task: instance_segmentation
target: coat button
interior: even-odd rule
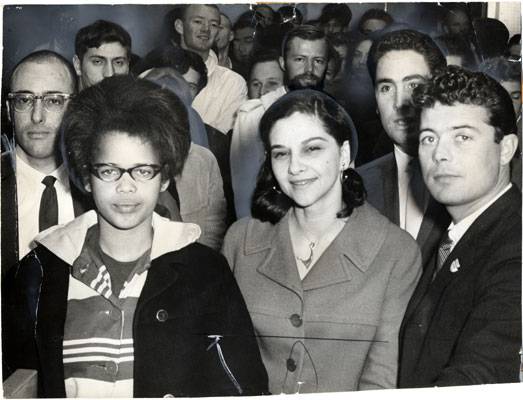
[[[162,309],[161,309],[157,311],[156,315],[156,319],[160,322],[165,322],[168,318],[168,314],[166,310]]]
[[[286,361],[287,368],[290,372],[294,372],[296,369],[296,363],[294,359],[290,358]]]
[[[303,321],[299,314],[292,314],[290,318],[291,324],[295,327],[300,327],[303,323]]]

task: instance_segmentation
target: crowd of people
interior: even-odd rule
[[[465,4],[448,5],[438,33],[427,35],[377,8],[368,9],[350,31],[352,12],[348,4],[326,4],[317,20],[306,21],[296,7],[256,5],[233,21],[213,3],[175,6],[168,16],[172,31],[168,40],[141,57],[133,53],[132,39],[124,26],[100,19],[77,30],[73,60],[46,48],[28,53],[13,67],[7,90],[7,113],[13,134],[2,134],[1,256],[3,380],[19,369],[37,369],[39,397],[155,397],[249,395],[425,387],[518,382],[521,369],[521,35],[511,37],[500,20],[471,17]]]

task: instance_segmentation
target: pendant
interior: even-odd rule
[[[315,247],[315,243],[314,242],[310,242],[309,245],[310,250],[310,254],[308,258],[306,259],[302,259],[299,257],[296,258],[308,269],[310,266],[312,262],[313,258],[313,248]]]

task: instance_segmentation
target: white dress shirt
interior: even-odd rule
[[[208,73],[208,83],[195,98],[191,106],[199,113],[204,122],[225,134],[233,128],[233,124],[236,112],[240,106],[247,98],[247,86],[243,77],[230,69],[218,65],[218,60],[216,54],[211,50],[205,63]]]
[[[69,176],[63,164],[50,174],[44,174],[28,165],[24,160],[16,155],[16,176],[17,196],[18,218],[18,232],[19,254],[20,259],[28,253],[34,246],[33,239],[39,232],[39,222],[40,202],[45,186],[42,182],[45,176],[51,175],[57,179],[54,185],[57,194],[58,208],[58,220],[59,224],[64,224],[74,219],[74,211],[69,182]]]
[[[394,153],[397,166],[399,211],[399,217],[400,227],[409,233],[415,240],[419,232],[428,203],[429,196],[424,184],[419,165],[412,157],[405,153],[398,147],[394,145]]]
[[[504,194],[513,186],[510,182],[504,189],[499,192],[496,196],[483,206],[479,209],[468,216],[464,218],[455,225],[453,221],[449,226],[448,231],[449,236],[452,241],[451,252],[459,241],[464,235],[477,218],[488,208]]]

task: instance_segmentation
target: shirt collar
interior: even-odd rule
[[[17,154],[16,157],[16,173],[28,180],[36,182],[41,183],[45,176],[54,176],[60,184],[67,188],[69,187],[69,175],[63,163],[56,169],[49,174],[45,174],[41,172],[34,168],[30,165]]]
[[[413,158],[413,157],[404,152],[396,145],[394,145],[394,154],[398,170],[398,171],[403,172],[407,171],[407,168],[410,162]]]
[[[496,201],[512,187],[512,183],[510,183],[502,190],[492,199],[482,207],[460,221],[455,225],[452,221],[448,229],[449,236],[453,243],[453,247],[463,237],[466,232],[478,217],[489,207]]]
[[[206,62],[205,60],[205,64],[207,68],[207,75],[210,76],[214,71],[218,65],[218,59],[216,55],[213,50],[210,50]]]

